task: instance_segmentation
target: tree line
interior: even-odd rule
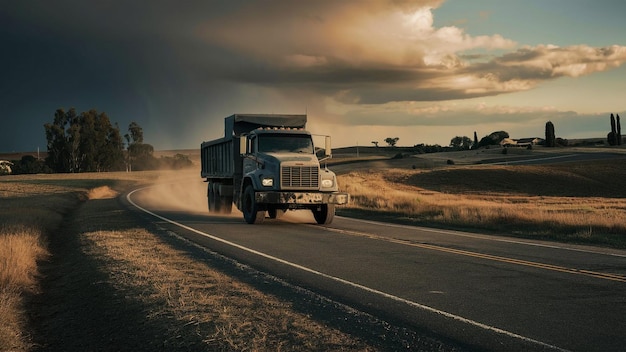
[[[48,153],[45,164],[55,172],[66,172],[70,173],[87,172],[120,171],[125,169],[124,154],[124,145],[118,124],[113,125],[105,112],[100,113],[93,109],[79,114],[72,108],[66,112],[62,108],[55,111],[53,122],[44,124],[46,136]]]
[[[47,155],[44,161],[29,155],[23,156],[21,160],[13,161],[12,170],[13,174],[28,173],[66,173],[150,170],[162,168],[177,169],[189,167],[193,164],[186,155],[177,154],[173,157],[154,158],[154,147],[144,142],[143,128],[137,123],[132,121],[128,127],[128,132],[123,136],[117,123],[113,123],[107,114],[93,109],[78,114],[74,107],[66,111],[61,108],[55,111],[52,122],[44,124],[45,133],[47,142]]]
[[[59,109],[55,111],[52,123],[44,124],[47,143],[47,156],[44,161],[29,155],[23,156],[21,160],[14,160],[10,166],[13,174],[28,173],[49,173],[56,172],[67,173],[82,172],[133,171],[148,170],[161,168],[178,169],[191,166],[192,163],[187,156],[180,154],[170,157],[155,158],[153,146],[144,142],[143,128],[134,121],[129,124],[127,133],[122,136],[118,124],[112,122],[105,112],[99,112],[94,109],[78,114],[74,108],[67,110]],[[473,140],[466,136],[454,136],[448,146],[418,144],[413,147],[418,153],[428,153],[455,150],[467,150],[498,145],[510,135],[505,131],[495,131],[479,140],[475,131]],[[610,114],[611,131],[607,136],[608,145],[614,146],[622,144],[621,124],[619,115]],[[545,127],[545,140],[541,143],[547,147],[564,146],[568,144],[568,140],[556,138],[554,124],[548,120]],[[389,137],[384,140],[390,147],[396,147],[399,137]],[[371,141],[378,148],[379,141]]]
[[[474,149],[487,146],[500,144],[505,138],[509,138],[508,132],[503,131],[498,131],[484,137],[479,142],[478,140],[476,132],[474,132],[474,142],[468,137],[455,136],[450,142],[450,147],[456,150],[463,150]],[[621,132],[621,126],[619,114],[611,114],[610,117],[611,132],[607,133],[607,143],[611,146],[620,146],[623,142],[623,138]],[[550,121],[547,121],[545,127],[545,139],[540,143],[546,147],[567,146],[568,144],[568,140],[556,137],[555,128],[554,124]]]

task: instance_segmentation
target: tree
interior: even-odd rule
[[[478,148],[479,144],[478,137],[477,138],[477,133],[478,132],[474,131],[474,141],[472,147],[472,149],[474,149]]]
[[[134,121],[129,124],[128,131],[129,129],[130,138],[132,139],[133,143],[143,143],[143,130],[139,124]]]
[[[143,129],[134,121],[129,124],[128,130],[130,132],[124,136],[128,144],[127,150],[128,158],[127,162],[129,171],[136,170],[144,170],[156,168],[157,161],[153,156],[154,149],[152,145],[143,143]]]
[[[123,163],[122,142],[117,125],[113,127],[106,113],[98,113],[95,109],[77,115],[73,108],[66,113],[62,108],[57,110],[52,124],[45,124],[46,136],[48,143],[48,156],[45,163],[55,172],[67,172],[112,171],[121,170]]]
[[[80,172],[81,154],[80,155],[81,134],[81,130],[79,122],[78,117],[74,108],[70,108],[70,109],[66,114],[66,118],[68,126],[67,133],[67,146],[69,161],[69,172]]]
[[[46,135],[48,155],[46,159],[46,163],[54,172],[69,172],[70,159],[67,140],[65,131],[68,121],[66,113],[63,109],[57,109],[55,112],[53,122],[44,125]]]
[[[96,115],[95,126],[97,136],[95,146],[99,153],[96,153],[95,164],[96,171],[115,170],[120,170],[124,169],[123,141],[117,124],[113,125],[105,112]]]
[[[462,136],[457,136],[450,140],[450,147],[461,150],[466,150],[470,149],[472,145],[472,141],[469,137],[465,136],[461,137]]]
[[[614,146],[618,144],[618,140],[616,122],[614,115],[611,112],[610,119],[611,127],[611,131],[607,136],[607,141],[609,145]]]
[[[548,147],[555,147],[556,143],[555,131],[553,123],[550,121],[548,121],[545,126],[545,146]]]
[[[616,131],[617,141],[617,145],[622,145],[622,140],[621,127],[619,114],[616,114]]]
[[[495,131],[497,132],[493,132],[489,135],[482,138],[478,144],[479,147],[483,147],[493,145],[499,145],[501,141],[505,139],[505,138],[509,138],[509,134],[507,132],[503,131]]]
[[[399,137],[395,137],[393,138],[389,137],[385,139],[385,141],[389,146],[394,147],[398,141],[399,139]]]
[[[621,124],[619,115],[617,113],[615,117],[612,113],[610,116],[611,130],[607,135],[607,141],[609,145],[613,146],[617,145],[621,145],[622,143]]]
[[[371,143],[375,145],[376,148],[378,148],[378,146],[379,142],[377,141],[372,141]]]
[[[82,136],[80,148],[82,155],[81,166],[80,170],[83,172],[92,172],[96,171],[96,163],[97,143],[96,139],[99,138],[96,134],[96,122],[97,112],[93,109],[89,111],[81,113],[79,122]]]
[[[13,174],[34,174],[49,173],[53,171],[48,168],[43,160],[39,160],[31,155],[24,155],[20,160],[15,162],[13,168]]]
[[[131,162],[133,166],[133,170],[139,171],[153,169],[157,167],[157,161],[153,155],[154,150],[153,146],[149,144],[139,143],[132,143],[129,147],[128,151],[131,156]]]

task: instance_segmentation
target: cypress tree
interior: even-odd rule
[[[549,120],[546,124],[545,129],[545,146],[548,147],[555,147],[555,142],[556,140],[555,135],[555,131],[553,123]]]
[[[620,118],[618,113],[616,116],[616,129],[617,145],[622,145],[622,140],[621,129]]]
[[[611,112],[610,119],[611,127],[611,131],[607,136],[608,141],[609,145],[613,146],[617,145],[617,140],[616,121],[614,116]]]

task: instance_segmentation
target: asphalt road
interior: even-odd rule
[[[373,315],[418,329],[430,331],[477,350],[511,351],[552,350],[597,351],[623,351],[626,345],[626,251],[564,245],[434,229],[394,225],[337,217],[331,226],[315,226],[312,216],[305,212],[290,212],[279,220],[268,220],[260,225],[247,225],[239,213],[228,216],[214,216],[188,205],[203,202],[205,193],[189,189],[187,195],[180,188],[187,189],[190,181],[182,180],[178,183],[134,191],[127,196],[128,200],[164,227],[228,257]],[[194,197],[181,203],[164,199],[164,194]],[[203,183],[193,183],[192,188],[202,189]]]
[[[569,153],[556,153],[541,155],[533,155],[529,156],[508,158],[504,157],[505,160],[499,160],[499,158],[492,161],[488,160],[484,161],[483,164],[502,165],[534,165],[551,164],[563,162],[581,162],[610,159],[623,158],[625,154],[601,152],[589,153],[580,153],[573,152]]]

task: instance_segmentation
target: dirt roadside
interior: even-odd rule
[[[190,351],[348,351],[403,350],[448,351],[461,349],[425,333],[419,333],[395,326],[281,282],[169,236],[146,222],[134,212],[126,209],[112,193],[99,192],[66,217],[62,227],[50,239],[51,260],[41,264],[41,293],[30,298],[30,322],[35,351]]]

